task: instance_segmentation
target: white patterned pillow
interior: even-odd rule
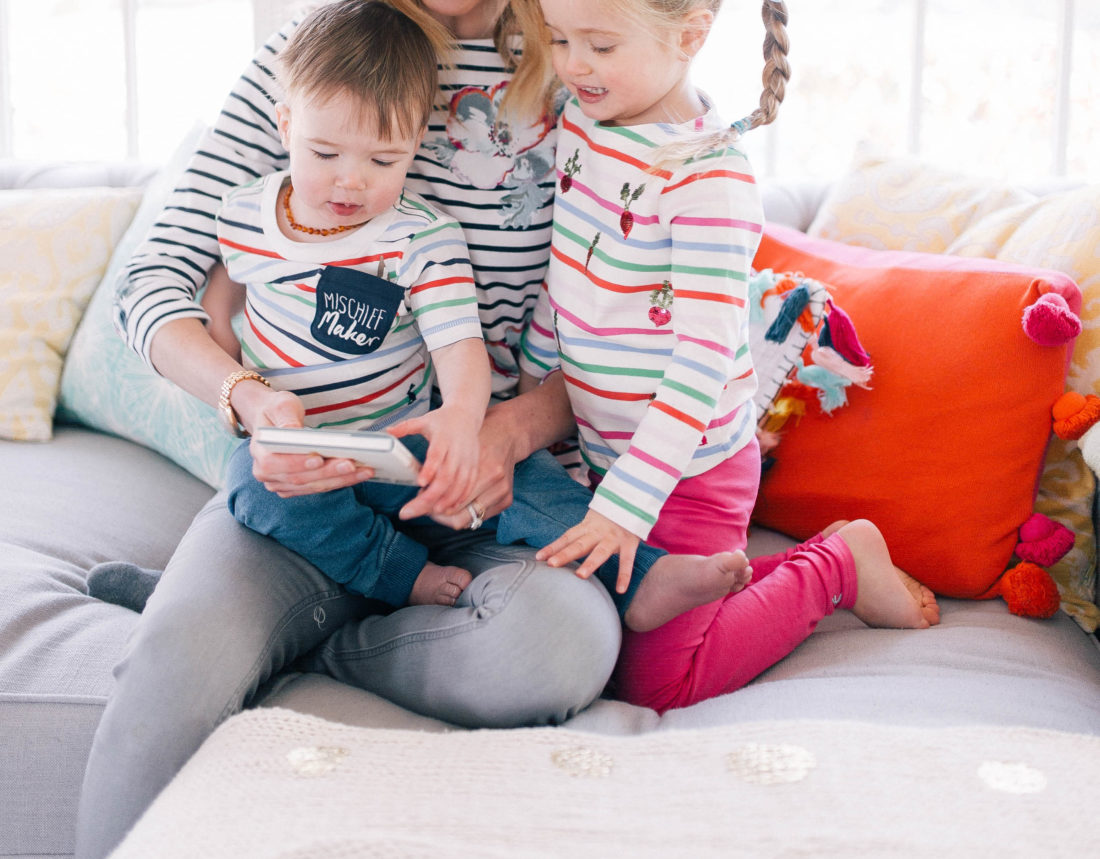
[[[44,441],[52,438],[52,424],[63,360],[78,322],[111,257],[112,250],[134,214],[141,197],[141,190],[125,188],[84,188],[67,190],[45,189],[0,191],[0,438]]]

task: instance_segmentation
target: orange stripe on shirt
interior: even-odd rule
[[[650,399],[650,395],[645,393],[634,394],[623,392],[604,390],[588,384],[568,374],[563,371],[563,375],[567,382],[585,391],[606,399],[625,401],[642,401]]]
[[[367,403],[380,397],[396,388],[401,386],[426,366],[423,361],[407,374],[387,387],[360,398],[323,406],[319,406],[306,410],[307,415],[321,414]]]
[[[362,257],[343,260],[331,261],[323,264],[330,266],[356,266],[375,261],[401,257],[403,252],[397,251],[386,252],[388,253],[370,255]]]
[[[561,120],[562,127],[569,130],[586,141],[591,151],[614,159],[638,168],[666,180],[672,176],[671,172],[666,170],[650,170],[651,165],[640,160],[626,155],[613,149],[596,144],[577,126],[563,116]]]
[[[260,332],[252,321],[251,316],[246,310],[246,318],[251,329],[257,338],[290,366],[295,367],[299,367],[306,366],[301,362],[297,361],[281,350],[269,339]]]
[[[556,246],[552,246],[551,251],[553,255],[566,265],[586,275],[593,284],[609,291],[628,294],[644,292],[650,292],[661,287],[661,284],[655,283],[632,287],[619,284],[597,277],[586,270],[584,265],[578,260],[572,258],[565,254]]]
[[[705,432],[706,428],[706,424],[697,420],[684,412],[657,400],[653,400],[651,407],[659,410],[669,415],[675,419],[701,432]]]
[[[694,299],[729,304],[739,307],[744,307],[746,303],[744,299],[721,293],[704,292],[691,290],[674,290],[674,297],[679,298]]]
[[[419,284],[410,290],[410,294],[415,294],[432,288],[439,287],[456,283],[466,283],[475,284],[473,277],[452,277],[440,279]]]
[[[755,179],[752,175],[728,170],[711,170],[690,175],[674,185],[668,185],[663,188],[661,192],[662,194],[670,192],[700,180],[711,178],[729,178],[753,184],[755,184]]]
[[[273,251],[251,247],[246,245],[235,242],[225,238],[219,238],[219,243],[232,248],[261,256],[282,260],[284,258]]]

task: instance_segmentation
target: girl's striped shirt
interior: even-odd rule
[[[433,376],[429,352],[466,338],[482,339],[474,285],[460,225],[408,191],[391,208],[355,230],[326,242],[296,242],[281,233],[276,218],[278,195],[289,175],[281,171],[229,192],[217,220],[218,239],[230,278],[246,285],[246,308],[241,332],[242,364],[262,373],[276,389],[293,391],[304,401],[307,426],[352,429],[379,428],[428,411]]]
[[[566,380],[586,463],[600,479],[591,507],[644,539],[680,478],[701,474],[740,450],[756,432],[751,398],[757,384],[748,347],[747,276],[762,232],[762,207],[750,165],[741,151],[732,146],[671,167],[651,169],[659,147],[726,127],[713,111],[685,125],[605,126],[587,119],[572,99],[560,120],[557,163],[559,185],[554,218],[552,256],[546,284],[522,344],[521,368],[540,377],[559,367]]]
[[[479,312],[494,368],[493,388],[498,394],[510,391],[516,382],[515,348],[544,278],[549,251],[554,182],[553,118],[522,129],[494,126],[501,97],[511,75],[490,39],[462,43],[440,70],[441,97],[433,112],[425,141],[409,174],[407,187],[459,222],[464,229],[477,286]],[[214,126],[204,135],[155,225],[137,249],[118,286],[115,304],[116,323],[131,347],[148,361],[150,345],[158,327],[171,320],[190,317],[207,319],[195,296],[219,255],[213,219],[225,192],[287,166],[287,155],[277,132],[275,104],[283,96],[275,75],[275,60],[298,24],[294,21],[264,45],[232,89]]]

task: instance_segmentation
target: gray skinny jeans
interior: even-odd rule
[[[620,621],[604,587],[534,561],[532,548],[496,545],[492,533],[454,532],[449,545],[433,547],[433,557],[470,569],[476,576],[455,607],[418,606],[370,616],[371,603],[348,593],[294,553],[236,523],[221,492],[200,511],[169,564],[115,668],[116,685],[94,737],[79,808],[76,855],[82,859],[106,856],[220,722],[243,709],[272,677],[309,653],[303,663],[418,712],[466,727],[501,727],[561,723],[599,696],[614,667],[620,643]]]

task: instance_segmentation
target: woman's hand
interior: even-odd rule
[[[589,510],[582,522],[565,532],[560,538],[536,553],[536,559],[547,562],[550,566],[559,567],[583,557],[586,558],[576,572],[579,577],[587,578],[612,555],[619,554],[619,570],[615,588],[618,593],[625,593],[631,579],[635,556],[640,538],[599,513]]]
[[[348,459],[324,458],[317,454],[285,454],[273,453],[253,441],[249,446],[253,459],[253,475],[270,491],[284,498],[324,492],[356,484],[373,476],[373,470]],[[242,381],[233,390],[233,406],[244,425],[250,432],[261,426],[304,427],[305,408],[298,397],[290,392],[273,390],[255,381]]]

